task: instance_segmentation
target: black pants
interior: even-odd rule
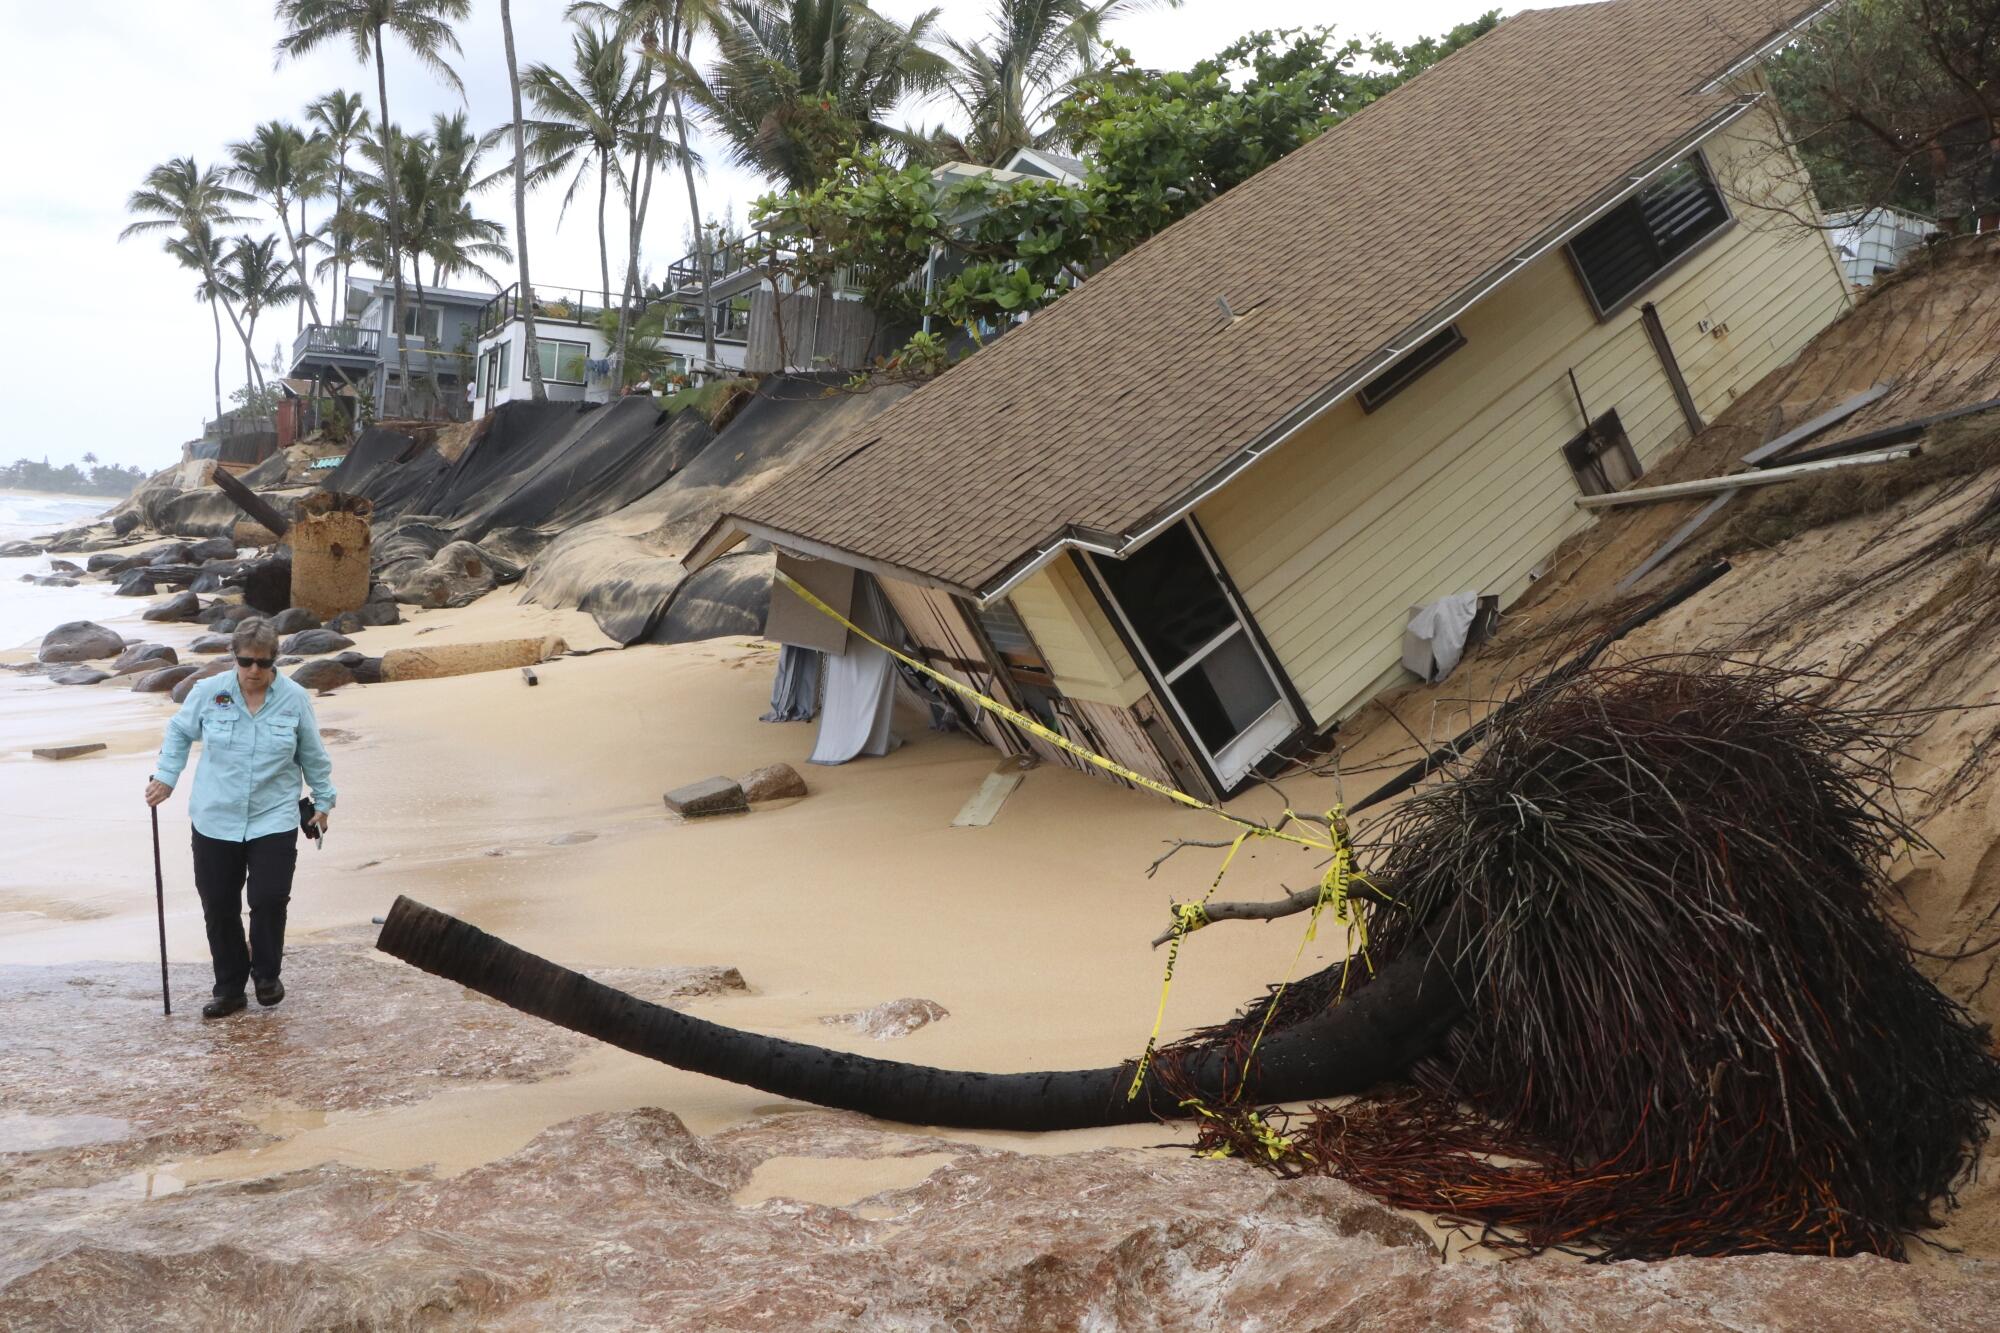
[[[297,827],[287,831],[240,842],[213,839],[193,832],[194,877],[203,908],[215,977],[214,996],[242,995],[249,979],[276,980],[280,974],[287,909],[297,858]],[[247,877],[250,922],[247,944],[242,922],[243,900]]]

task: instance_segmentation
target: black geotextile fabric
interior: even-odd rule
[[[651,399],[633,396],[602,407],[568,403],[509,402],[496,410],[486,429],[452,462],[429,446],[392,431],[365,431],[326,483],[329,489],[366,496],[375,502],[378,515],[431,515],[459,539],[476,541],[501,528],[565,528],[619,509],[653,490],[701,452],[713,435],[697,413],[666,417]]]

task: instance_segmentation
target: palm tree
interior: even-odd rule
[[[376,72],[378,99],[377,114],[393,158],[394,127],[389,115],[384,47],[388,35],[396,35],[416,58],[463,96],[463,85],[442,54],[461,50],[449,22],[466,18],[471,0],[277,0],[275,14],[287,30],[276,45],[279,58],[303,56],[329,43],[345,39],[364,63],[372,58]],[[394,296],[390,325],[397,345],[400,384],[409,386],[408,352],[400,333],[404,294],[400,262],[403,249],[394,171],[384,173],[387,189],[387,245]]]
[[[245,341],[246,402],[266,384],[251,349],[258,319],[263,311],[292,303],[310,292],[306,284],[296,279],[290,269],[275,253],[279,238],[269,234],[260,241],[245,237],[236,238],[220,266],[221,275],[240,304],[246,324]]]
[[[691,43],[696,30],[716,27],[718,0],[576,0],[566,12],[573,20],[581,15],[610,23],[621,40],[638,39],[642,54],[639,99],[650,104],[653,119],[649,130],[632,142],[632,166],[626,185],[629,224],[626,274],[612,352],[623,372],[633,301],[640,293],[640,245],[650,204],[654,168],[667,152],[664,130],[669,101],[655,96],[651,81],[655,62],[670,66],[666,82],[672,82],[671,65],[678,63],[680,48]],[[693,177],[693,162],[681,120],[678,149],[686,177],[694,218],[700,218]],[[680,94],[676,89],[670,102],[678,111]]]
[[[332,173],[333,214],[326,228],[334,290],[331,305],[334,320],[339,320],[345,296],[343,265],[351,271],[353,244],[351,219],[348,215],[348,154],[365,138],[370,126],[370,117],[360,94],[336,90],[315,100],[306,108],[306,116],[326,143],[328,163]]]
[[[232,211],[250,198],[228,183],[227,173],[219,167],[200,168],[191,158],[182,157],[156,166],[146,174],[141,187],[128,198],[127,212],[143,215],[120,232],[120,240],[136,235],[168,232],[163,248],[184,266],[200,273],[203,279],[196,298],[209,302],[216,328],[217,358],[215,405],[217,419],[222,415],[219,380],[221,334],[218,312],[226,309],[240,338],[244,333],[226,299],[226,288],[216,274],[220,253],[214,239],[217,229],[248,220]]]
[[[540,116],[525,122],[527,160],[533,163],[530,184],[567,173],[571,177],[560,206],[564,214],[578,191],[594,174],[598,188],[597,215],[602,299],[609,308],[609,274],[606,211],[609,186],[614,183],[629,200],[631,183],[618,157],[621,149],[641,143],[646,131],[645,120],[659,94],[647,87],[645,69],[632,66],[623,43],[601,27],[580,24],[572,39],[572,74],[567,74],[543,62],[530,66],[522,78],[523,89]]]
[[[541,371],[536,337],[535,318],[525,211],[527,162],[520,75],[517,60],[509,0],[500,0],[500,12],[511,97],[513,157],[512,167],[519,291],[522,298],[519,303],[523,325],[523,343],[533,402],[546,402],[547,394]]]
[[[324,139],[308,137],[298,126],[274,119],[256,127],[249,139],[232,144],[229,150],[235,165],[231,172],[232,179],[268,201],[281,224],[305,302],[315,324],[323,322],[308,278],[301,240],[304,230],[303,206],[307,196],[323,192],[328,145]],[[300,231],[294,231],[288,210],[295,199],[301,206]]]
[[[1177,8],[1181,0],[995,0],[989,16],[994,30],[989,45],[946,37],[942,45],[952,61],[945,85],[971,125],[963,144],[978,161],[998,166],[1020,148],[1048,146],[1052,138],[1048,123],[1056,105],[1070,94],[1076,75],[1092,68],[1104,23],[1155,3]]]
[[[906,95],[940,87],[950,73],[947,62],[922,44],[931,34],[938,10],[929,10],[903,27],[849,0],[787,0],[781,4],[725,0],[717,19],[718,58],[701,81],[687,80],[685,89],[730,145],[732,158],[773,178],[790,190],[808,190],[827,177],[835,161],[855,148],[898,139],[899,131],[885,118]]]
[[[505,229],[474,214],[468,196],[499,176],[477,177],[479,161],[499,134],[472,135],[463,113],[435,116],[430,134],[408,134],[396,128],[388,137],[394,141],[393,165],[383,139],[373,137],[361,145],[360,156],[373,171],[357,166],[352,186],[351,207],[359,252],[388,270],[392,265],[401,278],[401,262],[408,262],[415,291],[417,336],[424,337],[429,324],[423,260],[432,262],[431,286],[461,272],[471,272],[498,286],[480,261],[513,257],[504,243]],[[396,233],[401,237],[402,251],[392,258],[389,246],[392,196]],[[432,348],[431,362],[446,353]]]

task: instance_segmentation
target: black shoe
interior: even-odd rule
[[[274,1006],[283,1000],[286,992],[281,980],[277,978],[267,980],[259,979],[255,980],[255,994],[260,1005],[267,1007]]]
[[[214,997],[202,1008],[202,1016],[206,1019],[214,1019],[221,1018],[245,1009],[248,1005],[245,996],[240,992],[233,995]]]

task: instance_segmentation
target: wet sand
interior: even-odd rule
[[[543,666],[532,689],[514,671],[347,689],[315,701],[342,795],[324,851],[303,847],[289,926],[295,946],[363,927],[405,893],[573,967],[739,967],[750,991],[727,999],[727,1022],[762,1032],[925,1063],[1002,1071],[1115,1063],[1142,1048],[1158,997],[1163,955],[1149,948],[1171,901],[1206,889],[1214,853],[1185,852],[1149,881],[1143,871],[1174,836],[1213,837],[1215,822],[1061,768],[1037,768],[987,829],[953,829],[950,820],[997,760],[983,745],[914,728],[897,754],[834,768],[807,766],[812,726],[762,724],[774,654],[756,641],[730,640],[565,658]],[[15,851],[0,868],[0,965],[138,961],[155,957],[150,845],[140,792],[171,703],[107,686],[67,689],[12,675],[0,679],[0,822]],[[518,1150],[546,1126],[586,1112],[665,1106],[702,1134],[741,1122],[773,1104],[768,1096],[594,1046],[564,1072],[530,1087],[457,1085],[415,1104],[283,1125],[274,1144],[173,1165],[182,1180],[246,1175],[325,1162],[462,1171]],[[1213,929],[1186,948],[1172,993],[1167,1032],[1217,1019],[1295,965],[1303,923]],[[521,606],[505,591],[464,610],[415,613],[407,624],[364,631],[362,650],[555,632],[580,649],[605,643],[585,616]],[[800,768],[810,796],[718,822],[680,823],[665,813],[660,793],[688,781],[783,760]],[[199,910],[187,872],[185,802],[178,797],[162,810],[171,955],[192,964],[206,959]],[[907,996],[941,1002],[950,1017],[888,1043],[819,1020]],[[1230,892],[1252,896],[1311,880],[1305,854],[1252,847],[1231,871]],[[970,1136],[1037,1153],[1162,1142],[1170,1132],[1142,1126],[1072,1134]],[[57,764],[28,758],[30,747],[75,739],[104,740],[107,752]],[[277,1017],[350,1001],[295,982]],[[1338,955],[1338,935],[1329,931],[1296,962],[1301,974]],[[183,985],[172,1024],[197,1024],[201,991]],[[192,629],[146,626],[147,636],[182,645]]]

